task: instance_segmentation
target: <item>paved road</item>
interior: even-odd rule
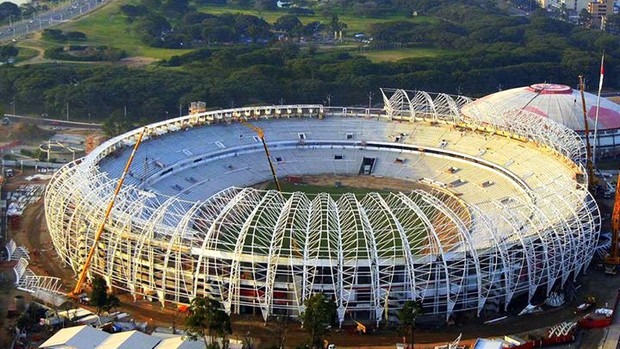
[[[10,24],[0,27],[0,43],[14,40],[16,41],[31,33],[36,32],[60,23],[68,21],[78,16],[92,11],[109,0],[75,0],[70,3],[65,4],[44,13],[36,14],[29,18],[25,18],[15,21],[11,21]]]
[[[14,122],[23,120],[27,120],[35,124],[47,126],[69,127],[72,128],[97,129],[101,129],[102,125],[103,124],[71,121],[43,118],[25,116],[9,114],[4,114],[4,117],[8,118],[10,122]]]

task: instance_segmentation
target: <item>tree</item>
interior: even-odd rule
[[[10,17],[11,16],[16,20],[20,15],[20,11],[19,6],[14,3],[6,1],[1,3],[0,4],[0,21]]]
[[[186,320],[187,332],[190,339],[195,340],[202,338],[206,347],[211,348],[217,347],[214,337],[214,333],[221,337],[224,344],[227,335],[232,334],[232,329],[229,315],[221,309],[220,303],[213,299],[202,297],[197,297],[191,300],[189,310],[189,314]],[[207,341],[207,337],[210,337],[210,342]]]
[[[300,318],[302,321],[304,330],[307,331],[310,336],[311,345],[316,348],[322,348],[321,338],[328,330],[336,312],[336,306],[332,299],[327,299],[323,293],[316,293],[304,301],[305,310],[300,314]]]
[[[584,8],[579,12],[578,23],[583,26],[589,27],[591,24],[591,22],[592,18],[590,13]]]
[[[275,336],[276,336],[278,341],[277,346],[280,349],[281,349],[285,348],[286,338],[288,330],[288,326],[290,321],[289,317],[286,315],[279,315],[281,316],[277,316],[276,323],[275,332]]]
[[[110,312],[112,309],[117,307],[120,306],[120,301],[118,297],[112,294],[110,295],[108,295],[105,303],[103,308],[106,312]]]
[[[100,314],[102,310],[106,303],[107,297],[107,286],[105,280],[101,276],[97,275],[92,279],[92,289],[90,295],[90,305],[97,307],[97,314]]]
[[[607,17],[605,29],[609,32],[615,34],[620,34],[620,15],[616,14],[614,14],[607,16]]]
[[[275,29],[280,30],[286,32],[289,36],[293,37],[298,35],[303,27],[302,23],[297,16],[291,15],[286,15],[279,17],[276,21],[274,25]]]
[[[13,45],[3,45],[5,46],[0,46],[0,61],[8,60],[9,58],[18,56],[19,51],[20,50]]]
[[[419,302],[410,300],[404,303],[403,308],[398,312],[397,316],[400,323],[399,330],[403,336],[408,336],[410,340],[411,345],[411,349],[413,349],[414,345],[414,341],[415,321],[418,316],[423,314],[424,312]]]
[[[338,32],[346,28],[347,28],[347,24],[343,22],[340,21],[338,15],[335,13],[333,13],[332,16],[331,23],[330,21],[329,28],[334,32]]]

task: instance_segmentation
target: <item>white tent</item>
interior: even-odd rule
[[[85,326],[78,326],[62,329],[49,339],[42,344],[39,348],[68,349],[95,349],[102,342],[106,340],[111,335],[107,333],[89,326],[83,325]]]

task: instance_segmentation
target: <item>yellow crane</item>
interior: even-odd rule
[[[267,158],[272,175],[275,184],[278,191],[281,192],[282,190],[276,174],[275,168],[271,159],[270,153],[264,137],[264,132],[261,128],[254,125],[250,123],[246,120],[242,118],[241,123],[246,126],[253,130],[257,135],[261,141]]]
[[[122,173],[117,185],[114,193],[107,207],[103,218],[96,232],[93,244],[85,261],[77,282],[73,290],[67,295],[72,298],[77,298],[82,289],[89,268],[94,254],[103,231],[116,199],[133,160],[137,150],[140,145],[147,128],[145,127],[140,134]]]
[[[605,272],[612,275],[616,273],[616,268],[620,263],[620,250],[618,245],[619,241],[620,227],[620,173],[617,179],[615,195],[614,200],[614,204],[611,219],[611,232],[612,236],[611,243],[610,254],[605,257],[605,266],[606,264]]]

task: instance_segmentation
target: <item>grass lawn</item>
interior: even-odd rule
[[[375,63],[379,62],[394,61],[410,58],[430,58],[442,55],[450,54],[450,51],[442,49],[426,48],[406,48],[408,49],[390,50],[380,50],[356,52],[354,54],[366,57]]]
[[[131,31],[125,17],[121,14],[119,9],[121,5],[129,3],[131,1],[114,1],[100,9],[90,14],[86,15],[78,20],[62,24],[56,28],[66,31],[80,31],[87,35],[89,44],[98,45],[105,45],[125,50],[129,56],[134,56],[147,57],[157,59],[166,59],[176,55],[181,55],[192,51],[190,50],[179,50],[149,47],[140,41]]]
[[[392,21],[407,21],[417,23],[433,23],[439,21],[435,18],[421,16],[413,17],[409,17],[402,15],[396,15],[387,17],[377,18],[362,17],[353,15],[339,14],[339,20],[347,24],[347,32],[350,34],[369,31],[371,24],[378,23],[382,23]],[[234,13],[239,13],[261,17],[266,21],[272,24],[280,17],[289,14],[287,10],[264,11],[260,11],[253,9],[237,9],[226,6],[207,5],[198,7],[199,11],[212,14]],[[331,16],[323,16],[317,12],[314,16],[300,16],[298,17],[303,24],[307,24],[311,22],[318,21],[326,24],[331,22]]]
[[[35,57],[39,54],[39,51],[33,48],[27,47],[19,47],[19,52],[17,57],[16,58],[15,63],[18,63],[29,60]]]
[[[381,194],[389,193],[389,190],[381,190],[365,188],[342,186],[322,186],[306,184],[296,184],[283,181],[279,181],[283,192],[302,192],[312,197],[320,193],[324,192],[334,196],[339,196],[346,193],[354,193],[359,200],[366,194],[373,192],[378,192]],[[269,183],[266,189],[275,191],[276,187],[274,183]]]
[[[111,1],[103,7],[93,12],[73,21],[61,24],[55,27],[64,31],[80,31],[87,35],[89,45],[105,45],[125,50],[130,57],[145,57],[158,60],[167,59],[176,55],[180,55],[193,51],[148,47],[131,31],[125,16],[120,13],[120,7],[125,4],[139,3],[135,0],[119,0]],[[398,20],[402,20],[421,23],[438,21],[434,18],[421,16],[415,17],[409,17],[402,15],[397,15],[380,18],[369,18],[343,14],[338,18],[348,26],[347,31],[350,35],[357,32],[368,32],[372,24]],[[258,16],[273,24],[279,17],[288,14],[288,10],[272,11],[260,11],[253,9],[239,9],[223,6],[206,5],[198,7],[199,11],[213,14],[234,13],[240,13]],[[420,50],[405,50],[400,53],[396,51],[388,54],[389,51],[362,53],[373,60],[380,61],[395,60],[411,57],[425,57],[440,54],[441,50],[432,50],[428,49]],[[300,20],[305,24],[315,21],[326,23],[331,22],[331,17],[318,14],[314,16],[300,16]],[[41,40],[39,34],[38,39],[30,40],[30,46],[39,47],[45,49],[59,44]],[[24,60],[33,53],[25,49]]]

